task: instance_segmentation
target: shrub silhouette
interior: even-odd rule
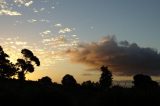
[[[101,75],[99,82],[100,83],[100,87],[103,89],[109,88],[112,84],[112,74],[108,69],[108,67],[102,66],[101,69],[102,74]]]
[[[11,60],[8,60],[9,56],[9,55],[4,52],[2,47],[0,45],[0,78],[10,78],[16,74],[17,70],[17,69],[14,64],[9,61]]]
[[[38,58],[35,56],[33,55],[35,54],[31,53],[33,52],[27,49],[22,49],[21,53],[23,54],[24,59],[17,59],[17,61],[16,65],[19,69],[18,72],[18,76],[19,80],[23,80],[21,81],[25,80],[25,74],[27,74],[29,72],[30,73],[34,72],[34,66],[33,62],[38,66],[40,66],[40,62]]]
[[[146,88],[144,89],[149,88],[158,87],[158,83],[157,82],[152,80],[150,76],[141,74],[138,74],[133,77],[134,81],[133,81],[135,89],[136,88]]]
[[[72,75],[67,74],[67,75],[64,76],[61,82],[62,82],[63,86],[68,87],[74,87],[78,84],[77,83],[75,79]]]

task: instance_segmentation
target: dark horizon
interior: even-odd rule
[[[99,78],[99,68],[102,64],[108,66],[112,72],[115,80],[121,80],[132,79],[125,76],[133,76],[138,73],[146,74],[152,76],[158,76],[153,78],[155,80],[160,80],[160,48],[159,44],[160,34],[160,11],[159,0],[122,0],[123,1],[115,0],[76,0],[0,0],[0,21],[1,25],[0,32],[0,44],[4,50],[10,57],[9,59],[14,63],[16,63],[17,59],[22,56],[21,50],[26,48],[32,51],[40,60],[42,65],[36,68],[36,72],[26,75],[27,80],[37,80],[45,76],[49,76],[54,81],[59,83],[65,74],[71,74],[80,82],[91,80],[96,82]]]

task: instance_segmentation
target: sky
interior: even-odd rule
[[[55,82],[61,82],[62,77],[66,74],[71,74],[76,78],[79,83],[87,80],[98,81],[100,74],[99,68],[103,65],[107,65],[113,73],[115,80],[120,80],[131,79],[131,77],[137,73],[143,73],[155,76],[156,79],[160,79],[158,76],[160,75],[160,45],[159,41],[160,37],[160,0],[0,0],[0,44],[10,56],[10,61],[16,62],[16,59],[21,57],[21,49],[26,48],[32,50],[35,55],[41,60],[41,66],[36,68],[35,72],[27,75],[27,79],[36,80],[44,76],[49,76]]]

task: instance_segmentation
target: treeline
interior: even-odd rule
[[[38,58],[30,50],[26,49],[22,49],[21,53],[23,54],[23,58],[19,58],[14,65],[9,59],[9,55],[4,52],[2,47],[0,47],[0,106],[13,105],[13,104],[18,106],[21,105],[47,105],[80,106],[120,106],[118,105],[127,106],[133,106],[144,105],[159,106],[160,88],[157,82],[153,81],[151,77],[147,75],[139,74],[133,76],[133,87],[129,88],[123,87],[119,85],[113,85],[113,76],[110,70],[105,66],[100,67],[101,75],[98,82],[94,82],[90,81],[85,81],[81,84],[78,84],[76,80],[72,75],[66,74],[62,79],[61,84],[56,83],[51,81],[53,80],[47,76],[43,77],[37,81],[25,81],[25,74],[34,72],[35,66],[40,66],[40,62]]]
[[[40,66],[40,62],[37,56],[35,56],[31,50],[26,49],[22,49],[21,52],[23,56],[22,58],[18,58],[16,63],[14,65],[9,59],[8,60],[9,56],[8,54],[4,52],[3,48],[0,45],[0,78],[3,79],[9,79],[18,78],[18,80],[23,81],[25,81],[25,76],[27,73],[31,73],[34,72],[35,68],[35,64],[36,66]],[[100,78],[98,82],[95,83],[91,81],[86,81],[81,84],[83,86],[87,88],[95,88],[106,89],[111,87],[112,85],[112,75],[111,71],[109,71],[107,66],[102,66],[100,69],[100,70],[102,73]],[[140,75],[136,75],[132,78],[134,79],[133,84],[134,82],[134,87],[146,88],[153,87],[158,87],[158,83],[156,81],[152,81],[151,77],[146,75],[138,74]],[[78,85],[76,81],[72,75],[67,74],[67,75],[64,76],[62,80],[62,84],[65,86],[71,87],[72,86],[76,86]],[[42,79],[38,79],[40,80],[38,81],[45,82],[51,83],[51,79],[48,77],[43,77]]]
[[[154,81],[148,76],[139,74],[134,76],[134,81],[133,79],[134,86],[130,88],[126,88],[118,85],[112,85],[112,81],[108,80],[108,78],[104,78],[106,81],[99,82],[101,81],[102,74],[99,81],[95,83],[90,81],[86,81],[81,84],[77,83],[73,76],[66,74],[62,79],[62,84],[57,84],[59,83],[52,82],[51,78],[47,77],[47,76],[42,78],[37,81],[23,81],[16,79],[0,79],[0,101],[1,101],[0,105],[4,106],[13,104],[17,106],[24,105],[48,105],[55,106],[53,105],[74,106],[120,106],[118,105],[127,106],[138,106],[140,105],[159,106],[160,90],[160,88],[155,81]]]
[[[89,80],[88,81],[84,81],[82,84],[78,84],[75,78],[71,75],[67,74],[63,77],[61,82],[64,87],[68,88],[81,87],[87,89],[107,90],[107,89],[119,87],[123,88],[123,86],[119,85],[113,85],[112,74],[108,69],[107,67],[103,66],[100,68],[102,73],[101,72],[101,76],[98,82],[93,82]],[[136,74],[138,75],[133,76],[133,82],[132,80],[133,85],[132,88],[145,89],[150,89],[159,88],[159,86],[158,82],[152,80],[152,78],[150,76],[141,74]],[[52,79],[47,76],[45,77],[43,77],[37,81],[43,84],[53,84]]]

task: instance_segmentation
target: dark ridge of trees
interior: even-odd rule
[[[97,90],[101,87],[98,86],[100,86],[98,82],[96,82],[96,83],[89,80],[88,81],[84,81],[81,85],[81,87],[84,89],[93,90]]]
[[[37,81],[33,81],[25,80],[26,73],[30,73],[34,72],[35,65],[40,67],[40,62],[38,58],[28,49],[24,49],[20,52],[24,55],[22,59],[18,59],[16,64],[11,63],[9,59],[9,55],[4,52],[2,47],[0,47],[0,106],[13,105],[17,106],[28,105],[26,106],[33,105],[45,105],[80,106],[131,106],[148,105],[155,106],[159,106],[160,88],[157,82],[152,80],[150,76],[142,74],[138,74],[133,77],[133,82],[134,86],[129,88],[118,85],[112,85],[112,74],[110,70],[109,71],[107,66],[102,66],[101,69],[102,74],[101,75],[98,82],[86,81],[79,85],[76,80],[72,75],[66,74],[62,79],[62,84],[57,84],[56,82],[52,82],[51,78],[47,76],[43,77]],[[18,73],[18,79],[14,78]],[[23,83],[20,82],[23,81]]]
[[[95,83],[89,80],[90,81],[86,81],[81,84],[82,87],[91,89],[95,87]]]
[[[102,74],[101,75],[99,82],[100,83],[100,87],[103,89],[109,88],[112,84],[112,75],[111,71],[109,71],[107,66],[102,66],[101,69]]]

